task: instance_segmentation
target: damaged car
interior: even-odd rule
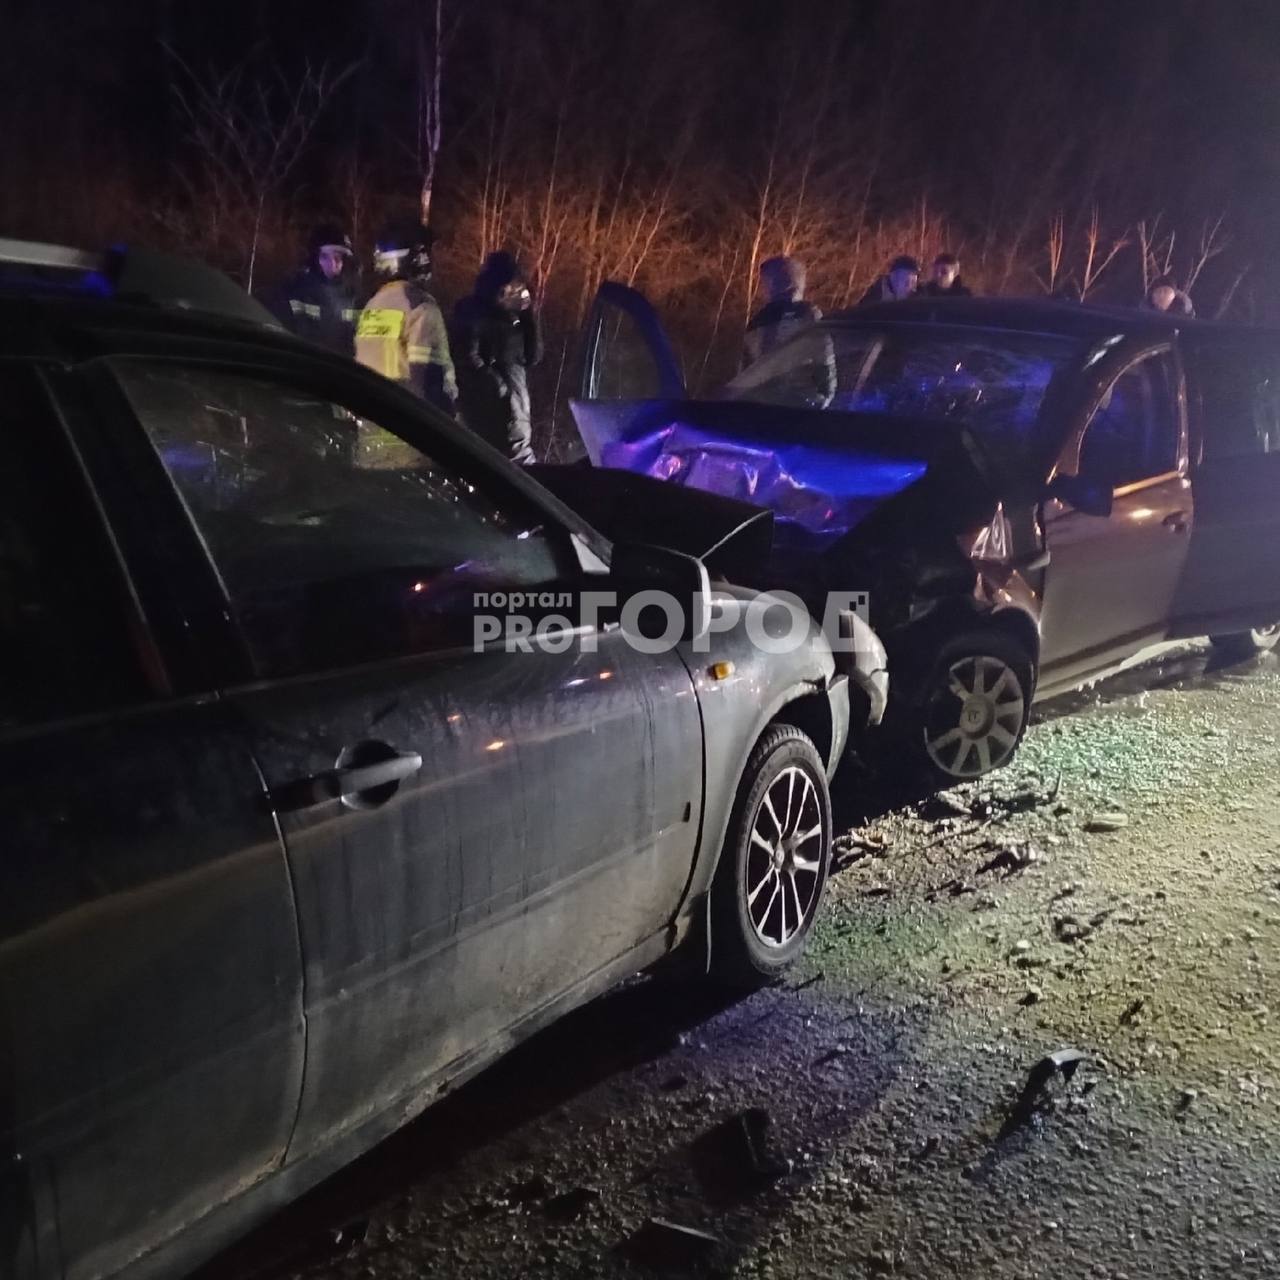
[[[893,691],[885,727],[895,747],[943,784],[978,777],[1010,761],[1025,731],[1033,702],[1088,681],[1169,640],[1206,635],[1233,657],[1273,648],[1280,633],[1280,335],[1155,313],[1026,300],[908,300],[835,315],[795,335],[709,397],[688,399],[672,348],[643,296],[607,283],[595,303],[576,418],[592,463],[756,503],[775,512],[775,536],[767,552],[742,569],[741,582],[795,591],[818,616],[830,591],[866,591],[869,619],[888,649]]]
[[[766,535],[771,514],[714,495],[661,489],[670,527],[663,547],[608,538],[527,474],[386,378],[285,334],[229,280],[162,256],[0,242],[0,423],[8,452],[0,476],[0,791],[6,815],[0,879],[0,1274],[20,1280],[179,1274],[373,1144],[539,1027],[633,974],[672,960],[740,986],[770,982],[800,955],[823,898],[833,842],[828,782],[849,735],[849,673],[861,662],[882,703],[885,653],[853,614],[837,653],[807,611],[721,581],[740,544]],[[797,643],[772,651],[755,641],[784,627]],[[648,616],[639,599],[657,593],[680,608]]]

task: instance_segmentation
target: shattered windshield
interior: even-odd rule
[[[1014,447],[1026,442],[1035,426],[1050,382],[1079,354],[1080,344],[1074,339],[967,328],[906,325],[882,328],[823,326],[810,328],[743,371],[723,388],[723,398],[795,408],[836,410],[967,426],[989,443]]]

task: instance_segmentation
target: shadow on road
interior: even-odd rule
[[[638,979],[577,1010],[511,1051],[486,1071],[442,1101],[195,1273],[190,1280],[222,1280],[279,1275],[318,1262],[331,1251],[326,1233],[362,1217],[380,1203],[428,1175],[444,1173],[468,1153],[543,1115],[613,1076],[668,1053],[679,1044],[680,1035],[730,1006],[733,998],[715,988]]]

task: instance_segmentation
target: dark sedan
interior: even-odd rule
[[[799,954],[823,895],[832,833],[827,783],[848,735],[847,669],[867,661],[883,683],[883,652],[860,624],[860,652],[838,661],[806,611],[790,616],[801,643],[767,654],[750,639],[752,609],[777,610],[750,590],[712,589],[702,561],[668,549],[611,544],[525,474],[376,374],[271,330],[231,286],[142,255],[97,261],[71,251],[0,243],[0,305],[0,793],[5,815],[0,877],[0,1275],[45,1280],[176,1273],[372,1143],[523,1036],[620,979],[675,953],[738,984],[770,980]],[[672,629],[625,609],[585,622],[575,610],[591,591],[630,601],[655,588],[688,607]]]
[[[602,290],[591,329],[583,397],[574,407],[593,462],[761,504],[777,513],[776,543],[743,580],[796,591],[817,612],[828,591],[868,590],[871,620],[888,647],[894,692],[885,726],[919,763],[944,781],[978,776],[1010,760],[1027,725],[1032,701],[1088,680],[1165,640],[1207,634],[1231,654],[1247,654],[1275,646],[1280,616],[1280,334],[1144,312],[1016,300],[913,300],[835,316],[795,336],[707,400],[687,400],[670,347],[645,301],[631,291],[611,284]]]

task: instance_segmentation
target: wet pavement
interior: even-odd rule
[[[1280,1071],[1271,1019],[1280,1008],[1280,664],[1272,657],[1225,669],[1194,645],[1041,708],[1019,759],[999,776],[935,797],[910,796],[852,767],[840,775],[838,869],[808,955],[786,984],[734,1002],[686,983],[638,979],[551,1027],[219,1259],[201,1279],[691,1275],[799,1277],[1280,1276]],[[1079,1064],[1037,1066],[1060,1049],[1079,1050]]]

